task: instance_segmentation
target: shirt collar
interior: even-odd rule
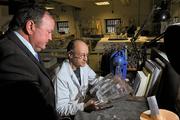
[[[18,33],[19,32],[14,31],[14,32],[22,43],[29,49],[31,53],[35,56],[37,53],[33,48],[31,44]]]

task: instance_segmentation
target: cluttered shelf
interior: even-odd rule
[[[101,40],[99,40],[95,48],[95,51],[101,52],[105,51],[103,50],[107,48],[105,47],[109,47],[118,43],[122,44],[125,43],[126,45],[130,45],[131,43],[131,39],[133,39],[129,37],[129,38],[119,40],[117,37],[117,39],[115,38],[103,37],[105,38],[101,38]],[[139,45],[141,45],[146,42],[148,42],[155,38],[156,37],[152,37],[140,36],[135,42]]]

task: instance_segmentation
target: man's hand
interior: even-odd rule
[[[94,111],[99,109],[100,108],[96,105],[96,101],[92,99],[91,99],[85,103],[84,106],[84,111],[89,112]]]

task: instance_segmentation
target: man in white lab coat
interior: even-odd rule
[[[84,98],[88,89],[88,84],[92,85],[98,82],[96,78],[96,74],[87,64],[88,54],[89,52],[87,44],[81,40],[73,40],[68,44],[67,49],[67,53],[68,59],[64,60],[54,80],[55,93],[56,103],[56,108],[60,115],[63,116],[75,115],[76,114],[78,110],[82,111],[89,110],[87,109],[95,110],[99,108],[96,106],[96,102],[92,99],[84,103]]]

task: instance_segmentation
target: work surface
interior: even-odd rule
[[[92,113],[81,112],[79,111],[75,117],[75,120],[138,120],[140,119],[140,115],[143,111],[148,110],[148,107],[146,99],[141,97],[142,98],[129,97],[125,97],[127,98],[123,98],[112,101],[111,103],[113,106],[113,107],[102,110],[96,111],[90,112]]]

